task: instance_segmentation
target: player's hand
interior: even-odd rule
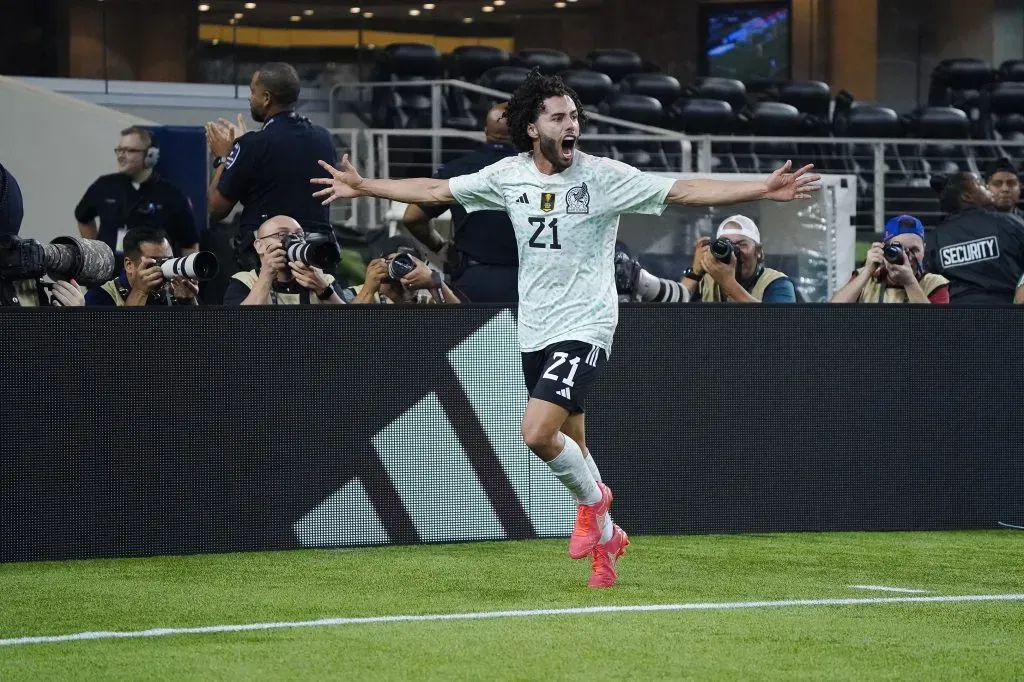
[[[85,299],[82,292],[74,280],[70,281],[59,280],[54,283],[52,290],[52,298],[55,303],[64,307],[80,307],[85,305]]]
[[[709,249],[702,258],[701,269],[709,275],[722,287],[731,280],[735,280],[736,270],[735,255],[730,255],[730,260],[726,262],[720,261],[711,254]]]
[[[787,161],[784,165],[771,174],[765,181],[765,193],[763,198],[783,202],[798,199],[811,199],[811,193],[820,190],[821,186],[815,183],[820,180],[820,175],[807,175],[807,172],[814,168],[813,164],[809,164],[794,172],[790,172],[792,161]]]
[[[867,254],[864,267],[868,272],[873,272],[880,266],[884,265],[883,244],[879,242],[873,242]]]
[[[311,184],[324,185],[328,187],[314,193],[313,196],[322,199],[322,204],[327,205],[340,198],[349,199],[363,196],[360,187],[364,180],[349,161],[347,153],[342,158],[339,169],[334,167],[322,160],[318,161],[319,165],[332,174],[330,178],[319,177],[310,179]]]

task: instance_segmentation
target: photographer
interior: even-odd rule
[[[276,216],[261,224],[255,235],[254,246],[261,262],[257,270],[243,271],[233,275],[224,296],[224,305],[280,305],[343,304],[335,278],[321,269],[299,261],[289,259],[289,245],[302,246],[306,244],[303,229],[295,219],[287,216]],[[333,243],[325,242],[320,245],[326,248],[336,248]]]
[[[873,243],[867,255],[864,267],[855,272],[847,284],[834,295],[832,303],[892,303],[949,304],[948,280],[940,275],[926,273],[922,263],[925,249],[924,227],[920,220],[912,216],[902,215],[891,219],[886,225],[882,243]]]
[[[384,304],[407,303],[423,304],[436,303],[460,303],[460,299],[444,281],[443,275],[425,264],[423,254],[414,240],[400,235],[385,241],[380,256],[369,263],[364,284],[343,290],[343,298],[346,303],[357,304]]]
[[[173,252],[164,230],[154,227],[137,227],[128,231],[123,239],[124,265],[119,276],[97,288],[90,289],[85,296],[86,306],[152,306],[197,305],[198,284],[193,280],[178,276],[168,281],[160,265],[164,259],[173,258]]]
[[[796,292],[792,281],[782,272],[764,266],[765,257],[758,228],[751,218],[741,215],[733,215],[721,223],[717,231],[715,241],[705,238],[699,240],[694,256],[693,267],[685,273],[682,282],[693,298],[706,302],[729,301],[743,303],[796,303]]]
[[[941,209],[948,217],[935,228],[930,237],[924,263],[926,270],[944,276],[949,282],[950,303],[954,305],[989,304],[1010,304],[1014,297],[1016,287],[1024,268],[1024,221],[1010,213],[993,210],[993,198],[987,187],[971,173],[959,172],[945,178],[932,178],[932,188],[940,193],[939,200]]]

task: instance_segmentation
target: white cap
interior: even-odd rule
[[[743,215],[734,215],[723,221],[719,226],[717,231],[716,238],[720,238],[726,235],[738,235],[750,239],[756,244],[761,245],[760,233],[757,225],[749,218]]]

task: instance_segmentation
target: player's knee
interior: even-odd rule
[[[524,421],[521,427],[521,435],[527,447],[533,452],[538,454],[543,453],[550,449],[554,438],[555,432],[541,424]]]

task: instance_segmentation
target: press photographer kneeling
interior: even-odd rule
[[[262,224],[257,231],[254,246],[260,260],[259,270],[242,271],[233,275],[224,295],[224,305],[280,305],[343,304],[335,278],[323,270],[336,268],[341,258],[340,250],[336,243],[328,239],[307,239],[302,228],[296,220],[287,216],[275,216]]]
[[[85,297],[87,306],[170,306],[198,304],[198,281],[215,277],[218,267],[217,260],[214,254],[207,252],[194,253],[174,259],[172,248],[163,229],[154,227],[137,227],[128,231],[123,239],[124,267],[118,277],[88,291]]]
[[[692,299],[708,302],[727,301],[745,303],[796,303],[795,287],[786,275],[780,271],[765,267],[764,262],[765,258],[759,231],[754,221],[744,215],[735,215],[722,222],[717,231],[715,241],[705,238],[698,242],[692,268],[685,273],[682,283],[691,293]]]
[[[883,242],[873,243],[867,255],[864,267],[854,272],[849,282],[833,296],[832,303],[894,303],[949,304],[949,281],[944,277],[931,273],[926,273],[923,263],[925,253],[924,228],[920,220],[912,216],[904,215],[891,219],[886,225]]]
[[[425,264],[424,255],[415,241],[404,236],[396,236],[386,241],[381,250],[380,255],[368,265],[364,284],[343,290],[343,298],[347,304],[365,304],[411,303],[416,304],[441,303],[460,303],[460,299],[445,281],[443,275]]]

